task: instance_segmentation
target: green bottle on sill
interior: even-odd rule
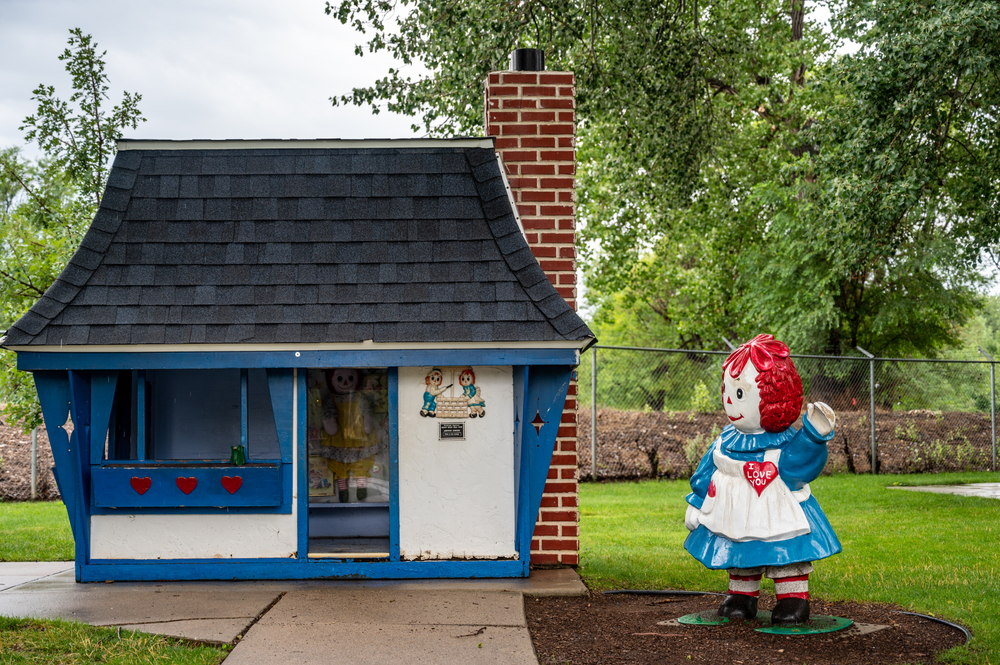
[[[246,462],[245,451],[244,446],[241,444],[237,446],[233,446],[230,459],[230,464],[234,466],[243,466]]]

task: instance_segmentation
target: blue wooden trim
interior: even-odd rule
[[[524,444],[525,414],[525,397],[527,392],[530,367],[516,366],[513,370],[513,376],[515,415],[514,443],[515,447],[515,479],[517,512],[516,513],[516,548],[527,576],[530,563],[531,540],[533,533],[533,525],[530,512],[529,483],[530,476],[529,455]]]
[[[296,414],[297,470],[296,488],[297,504],[297,557],[299,562],[308,563],[308,502],[309,498],[308,483],[308,455],[307,446],[308,386],[307,381],[308,371],[299,369],[290,371],[294,386],[293,392],[290,396],[293,408]]]
[[[398,368],[391,366],[388,370],[388,391],[389,433],[389,479],[390,489],[389,516],[390,530],[389,534],[390,546],[390,561],[395,562],[400,561],[400,525],[399,502],[399,463],[398,400]]]
[[[99,466],[104,458],[105,442],[107,438],[119,371],[93,371],[91,377],[91,397],[90,464]]]
[[[309,367],[371,367],[432,366],[436,364],[494,366],[533,365],[566,365],[575,366],[578,362],[578,351],[572,348],[504,349],[477,349],[328,351],[206,352],[96,353],[17,351],[18,369],[25,371],[60,369],[169,369]]]
[[[136,382],[136,441],[137,461],[145,461],[147,456],[146,441],[146,388],[145,369],[140,369],[134,375]]]
[[[70,411],[74,426],[74,430],[70,437],[70,448],[74,466],[77,471],[79,480],[78,490],[80,500],[77,506],[81,527],[81,538],[75,541],[75,561],[81,563],[89,560],[90,532],[90,521],[89,514],[91,471],[90,459],[91,373],[87,371],[70,370],[69,374],[70,394]]]
[[[282,463],[292,464],[293,457],[296,453],[293,449],[293,413],[294,409],[293,396],[293,370],[289,368],[270,368],[266,370],[274,420],[277,432]]]
[[[146,561],[124,560],[95,560],[82,566],[80,582],[123,581],[270,579],[400,579],[443,578],[511,578],[527,576],[521,562],[516,560],[484,561],[345,561],[322,559],[303,560],[299,559],[203,559],[199,560],[166,560]]]
[[[246,461],[250,461],[251,457],[248,445],[248,369],[242,368],[240,372],[240,384],[241,416],[240,425],[241,429],[240,436],[240,443],[243,447]]]
[[[241,466],[216,466],[208,467],[186,466],[129,466],[119,465],[93,468],[93,505],[107,508],[127,508],[131,509],[248,506],[276,506],[282,503],[282,481],[281,466],[248,464]],[[185,495],[178,483],[193,478],[195,486]],[[232,494],[222,483],[228,482],[231,488],[240,483]],[[130,485],[134,478],[139,489]]]
[[[553,451],[572,374],[572,368],[547,367],[530,367],[527,379],[527,388],[525,395],[524,417],[526,421],[524,427],[523,444],[527,449],[529,457],[529,520],[532,531],[538,515]],[[541,416],[544,422],[538,431],[531,424],[537,413]]]

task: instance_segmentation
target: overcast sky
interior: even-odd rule
[[[71,94],[70,79],[58,57],[65,48],[70,28],[77,27],[92,35],[105,54],[112,106],[120,101],[122,90],[142,94],[140,109],[147,121],[125,135],[131,138],[183,139],[256,138],[393,138],[414,136],[411,118],[390,114],[372,115],[368,108],[330,106],[329,97],[371,84],[393,64],[388,55],[355,57],[354,46],[364,37],[325,14],[323,0],[0,0],[0,148],[24,144],[19,127],[25,117],[37,109],[31,93],[40,83],[55,86],[59,97],[67,100]]]

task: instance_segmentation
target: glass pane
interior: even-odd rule
[[[146,376],[152,393],[150,408],[147,417],[151,424],[152,444],[152,459],[171,460],[175,459],[229,461],[232,447],[239,444],[241,435],[240,369],[219,370],[148,370]]]
[[[329,368],[309,370],[308,381],[309,494],[311,503],[385,503],[389,501],[388,457],[389,440],[388,375],[385,369]]]

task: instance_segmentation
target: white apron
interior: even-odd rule
[[[713,475],[709,491],[702,505],[698,522],[714,533],[736,542],[784,540],[809,533],[810,529],[804,511],[799,504],[810,496],[809,485],[793,492],[778,476],[778,467],[781,451],[777,449],[765,451],[764,462],[741,462],[722,453],[720,440],[715,446],[713,459],[717,469]]]

